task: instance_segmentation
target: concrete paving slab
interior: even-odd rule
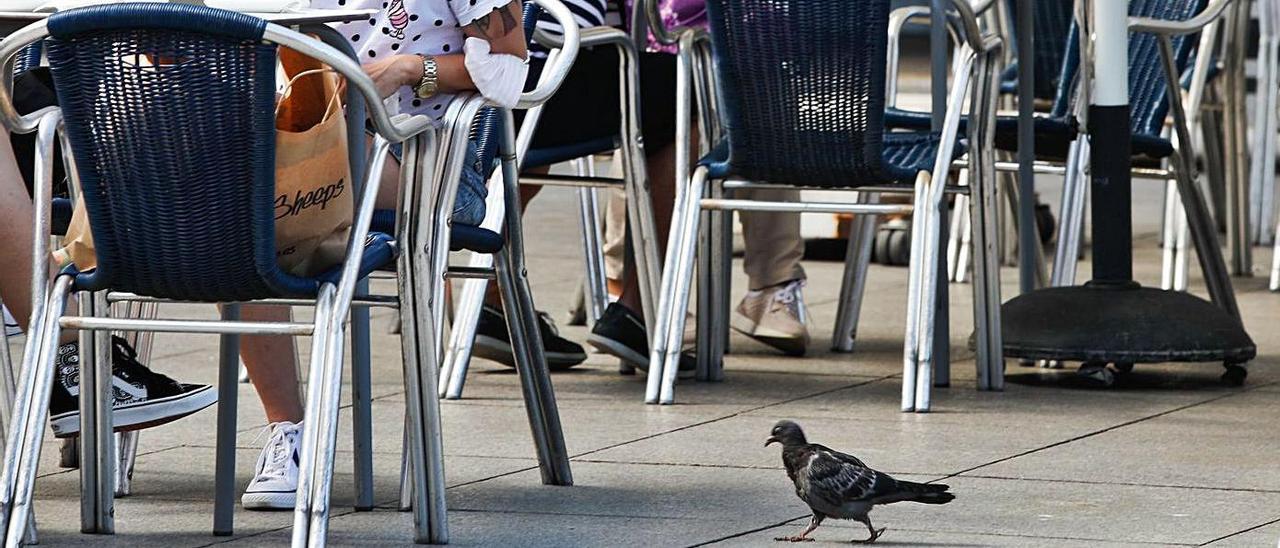
[[[1275,448],[1280,436],[1280,399],[1271,392],[1251,391],[1205,403],[1028,455],[1017,457],[973,472],[984,475],[1116,483],[1132,483],[1226,489],[1280,491],[1280,457]]]

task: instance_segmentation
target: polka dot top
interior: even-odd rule
[[[335,28],[351,41],[361,63],[366,63],[397,54],[445,55],[462,53],[465,36],[460,28],[508,3],[512,0],[312,0],[312,7],[323,9],[376,9],[380,11],[368,19],[335,24]],[[399,112],[411,114],[424,114],[438,120],[443,116],[452,95],[438,94],[428,99],[418,99],[411,88],[406,86],[398,94]]]

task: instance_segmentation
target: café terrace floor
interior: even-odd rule
[[[946,506],[899,504],[874,511],[874,523],[889,528],[878,544],[896,546],[1084,546],[1139,545],[1275,546],[1280,533],[1280,367],[1280,295],[1265,290],[1270,250],[1257,248],[1254,277],[1234,279],[1247,326],[1260,349],[1243,389],[1219,384],[1220,364],[1139,366],[1122,387],[1087,389],[1073,379],[1074,366],[1055,371],[1009,365],[1004,392],[976,392],[972,355],[966,344],[971,324],[969,285],[951,286],[953,385],[935,391],[932,414],[899,413],[906,269],[872,265],[856,353],[835,354],[828,351],[838,292],[839,262],[805,262],[814,341],[808,358],[785,358],[735,333],[723,383],[680,383],[673,406],[643,405],[644,376],[620,377],[614,360],[592,353],[586,364],[554,378],[575,480],[574,487],[541,486],[515,374],[492,362],[475,360],[463,400],[443,403],[451,540],[455,546],[684,546],[704,544],[774,546],[773,537],[799,533],[808,516],[781,468],[778,447],[762,447],[772,423],[783,418],[799,421],[813,441],[852,453],[899,478],[950,483],[958,499]],[[142,434],[132,496],[116,501],[116,536],[80,535],[77,472],[57,467],[58,442],[47,436],[35,498],[42,546],[270,546],[288,543],[293,514],[237,511],[235,536],[211,537],[215,411],[211,409]],[[374,311],[373,399],[376,511],[353,513],[349,408],[343,408],[330,540],[333,546],[411,544],[412,516],[396,510],[404,402],[398,339],[387,333],[390,311]],[[537,303],[562,322],[581,267],[574,193],[551,189],[527,211],[530,271]],[[216,337],[161,334],[150,365],[187,382],[215,382]],[[1136,272],[1146,284],[1158,283],[1159,252],[1155,240],[1160,184],[1136,181]],[[237,482],[247,484],[260,449],[265,421],[251,385],[240,386]],[[816,531],[817,545],[840,544],[866,536],[861,524],[829,521]],[[165,307],[164,313],[212,318],[211,307]],[[1041,181],[1043,198],[1056,203],[1057,181]],[[1016,289],[1016,271],[1004,269],[1005,299]],[[586,329],[561,325],[568,338],[584,341]],[[735,271],[734,303],[744,290],[745,278]],[[1192,290],[1204,295],[1198,275]]]

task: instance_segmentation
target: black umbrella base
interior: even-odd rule
[[[1081,286],[1041,289],[1012,299],[1002,306],[1004,355],[1011,358],[1112,363],[1124,367],[1136,363],[1187,362],[1218,362],[1228,366],[1228,376],[1243,375],[1241,365],[1256,357],[1256,346],[1239,321],[1214,304],[1186,293],[1141,287],[1136,284],[1124,286],[1091,283]]]

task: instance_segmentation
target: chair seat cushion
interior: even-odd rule
[[[884,134],[884,142],[882,154],[886,175],[895,182],[913,182],[920,171],[932,171],[941,142],[941,135],[931,132],[894,132]],[[953,149],[950,160],[954,160],[963,155],[967,148],[962,139]]]
[[[1073,119],[1037,115],[1034,120],[1036,154],[1039,159],[1064,160],[1070,144],[1076,137],[1079,130]],[[1156,135],[1136,134],[1132,136],[1132,155],[1154,159],[1169,157],[1173,152],[1172,144],[1168,140]],[[886,111],[885,119],[886,127],[919,130],[929,129],[931,122],[931,113],[891,108]],[[995,143],[998,150],[1017,151],[1017,118],[1012,116],[998,116],[996,123]],[[961,118],[960,132],[967,133],[967,118]]]
[[[470,225],[454,224],[451,231],[450,250],[455,251],[467,250],[479,253],[496,253],[504,247],[504,240],[501,235],[490,230]],[[369,230],[389,234],[394,234],[396,229],[395,222],[397,213],[393,210],[375,210]]]

